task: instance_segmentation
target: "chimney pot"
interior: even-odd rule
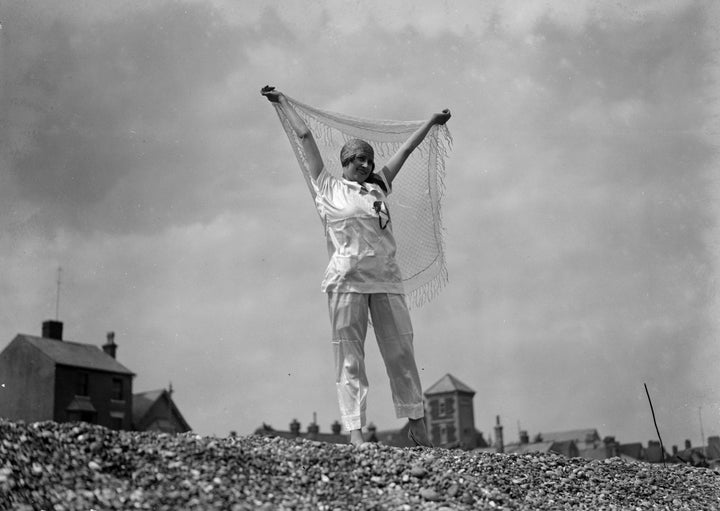
[[[42,337],[45,338],[57,340],[62,341],[63,329],[63,323],[59,321],[55,320],[45,320],[42,325]]]
[[[528,444],[529,442],[529,436],[527,431],[525,430],[521,430],[519,435],[521,444]]]
[[[496,418],[496,425],[494,428],[496,440],[496,452],[501,453],[505,452],[504,451],[503,428],[500,422],[500,417],[499,414]]]
[[[102,347],[103,351],[107,354],[113,358],[116,358],[117,346],[114,341],[115,333],[111,331],[107,333],[107,342]]]

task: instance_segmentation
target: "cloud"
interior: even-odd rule
[[[173,384],[184,415],[202,433],[248,432],[265,420],[282,429],[295,416],[304,423],[317,410],[323,427],[336,417],[324,296],[317,290],[326,258],[320,223],[274,111],[257,93],[263,84],[274,84],[306,103],[360,117],[418,119],[446,106],[453,110],[454,147],[449,161],[444,212],[450,283],[436,301],[413,314],[418,359],[426,386],[450,371],[475,389],[477,426],[487,431],[495,414],[525,423],[531,431],[591,426],[626,441],[648,438],[643,379],[659,397],[673,435],[687,435],[688,416],[677,409],[718,401],[712,390],[717,325],[712,312],[717,267],[715,145],[708,133],[715,112],[707,105],[716,65],[704,6],[684,3],[634,3],[632,7],[591,2],[487,3],[229,3],[219,2],[94,3],[76,13],[73,3],[11,4],[2,27],[3,84],[0,165],[0,257],[6,270],[0,277],[0,317],[7,341],[18,331],[37,333],[41,319],[55,312],[55,268],[64,266],[61,315],[70,339],[101,344],[106,330],[117,330],[121,361],[137,373],[138,391]],[[395,425],[383,368],[369,338],[372,420],[382,428]]]
[[[10,155],[6,154],[13,186],[3,192],[5,201],[17,196],[41,209],[50,229],[66,221],[79,230],[112,229],[123,231],[157,223],[132,215],[132,207],[108,218],[114,224],[98,224],[97,210],[103,208],[103,202],[122,181],[132,180],[154,185],[166,193],[153,193],[154,207],[165,210],[180,200],[181,187],[200,183],[204,176],[199,171],[211,161],[211,148],[199,134],[212,129],[214,122],[195,109],[197,98],[223,80],[242,60],[242,37],[222,29],[216,14],[197,5],[192,12],[177,3],[157,4],[155,9],[122,12],[114,19],[88,22],[69,16],[46,20],[42,16],[33,30],[23,30],[22,24],[6,23],[4,49],[6,60],[21,63],[7,81],[2,110],[10,112],[10,121],[3,133],[12,145]],[[191,194],[181,198],[188,216],[202,207]],[[146,208],[142,194],[133,201]],[[183,215],[177,208],[171,215]]]

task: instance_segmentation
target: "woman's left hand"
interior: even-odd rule
[[[276,103],[280,102],[283,95],[282,93],[278,91],[273,86],[265,85],[261,90],[261,94],[267,98],[271,102]]]
[[[451,117],[451,113],[449,109],[444,109],[443,111],[439,113],[435,113],[432,118],[433,124],[438,124],[442,125],[446,123]]]

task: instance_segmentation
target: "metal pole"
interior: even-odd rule
[[[663,443],[660,434],[656,420],[654,411],[652,403],[648,389],[646,384],[644,383],[645,390],[647,395],[650,406],[651,411],[653,420],[660,444],[661,450],[661,458],[664,467],[665,465],[665,458],[664,454],[665,454]]]
[[[61,276],[62,268],[58,266],[57,275],[57,283],[56,304],[56,321],[60,320],[59,319],[59,310],[60,296],[61,280]]]

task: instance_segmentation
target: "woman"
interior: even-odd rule
[[[362,428],[366,425],[366,401],[368,385],[364,361],[364,349],[369,313],[390,382],[397,418],[409,418],[409,437],[416,445],[431,446],[426,431],[422,390],[413,350],[413,331],[405,298],[400,271],[395,259],[396,246],[392,231],[392,223],[386,200],[394,179],[411,153],[424,139],[434,125],[447,123],[451,116],[449,110],[434,114],[408,139],[379,171],[375,173],[374,150],[367,142],[357,139],[349,140],[341,149],[342,178],[335,178],[325,167],[320,152],[311,132],[283,94],[268,85],[260,93],[282,109],[303,146],[319,213],[324,223],[330,260],[322,284],[322,290],[327,293],[335,360],[336,384],[343,427],[350,432],[350,442],[355,445],[363,444]]]

